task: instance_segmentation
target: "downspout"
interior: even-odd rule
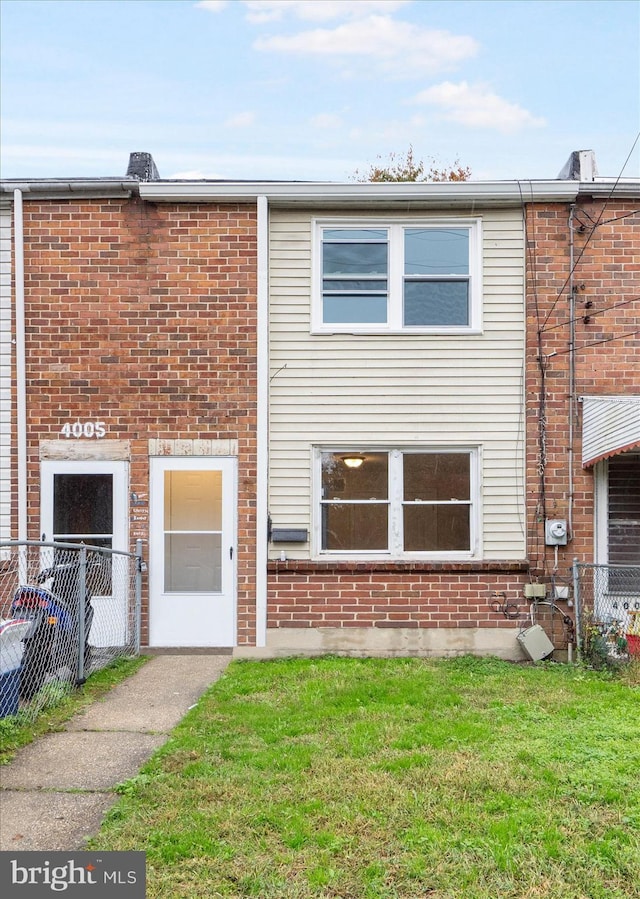
[[[569,298],[570,302],[569,309],[570,328],[569,349],[569,398],[570,410],[569,415],[568,456],[569,474],[568,481],[568,511],[567,522],[569,539],[573,539],[573,521],[574,479],[573,469],[574,461],[574,418],[577,414],[575,392],[575,296],[574,273],[574,224],[575,204],[571,204],[569,212],[569,248],[570,252],[569,261],[570,268],[569,277]]]
[[[14,192],[14,244],[15,304],[16,376],[16,423],[17,457],[18,540],[27,540],[27,440],[26,417],[26,364],[25,341],[25,295],[24,272],[24,236],[22,191],[17,188]]]
[[[568,540],[573,540],[574,475],[573,471],[574,459],[574,418],[577,414],[575,392],[575,337],[576,333],[575,320],[574,247],[574,224],[575,204],[570,205],[568,225],[569,229],[570,248],[569,297],[570,340],[569,349],[569,431],[568,464],[569,468],[568,489],[568,511],[567,520]],[[573,568],[575,614],[575,637],[577,649],[578,661],[580,661],[580,620],[579,599],[577,577],[577,563],[574,559]],[[573,661],[573,644],[568,642],[567,647],[569,664]]]
[[[257,433],[256,518],[256,647],[266,647],[267,616],[268,511],[268,504],[269,372],[269,320],[269,251],[268,247],[269,229],[269,209],[267,196],[257,196]]]

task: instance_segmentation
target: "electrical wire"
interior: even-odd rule
[[[628,332],[608,338],[604,338],[599,340],[584,344],[580,347],[576,348],[570,348],[563,350],[555,351],[549,354],[546,358],[550,358],[556,356],[563,355],[570,352],[578,352],[584,349],[601,344],[611,342],[616,340],[634,336],[640,334],[640,329],[634,331]]]
[[[530,619],[532,624],[535,624],[536,615],[537,609],[541,606],[545,606],[550,607],[552,615],[552,634],[553,632],[553,614],[557,613],[562,617],[563,625],[566,630],[564,635],[567,642],[574,642],[575,638],[575,624],[572,618],[552,600],[537,600],[530,605]]]
[[[598,310],[587,309],[581,314],[572,319],[568,319],[557,324],[541,329],[541,333],[545,333],[547,332],[581,320],[587,317],[591,318],[617,308],[622,307],[636,301],[640,300],[640,296],[635,296],[630,298],[603,308]]]
[[[614,183],[608,196],[605,200],[603,204],[597,219],[594,223],[577,258],[574,263],[570,272],[560,290],[543,323],[543,328],[547,323],[564,292],[583,256],[596,230],[602,223],[602,217],[607,206],[611,200],[622,177],[623,173],[640,138],[640,132],[638,132],[625,161]]]
[[[535,231],[531,235],[527,214],[527,207],[520,180],[518,185],[524,226],[524,236],[528,265],[528,269],[531,274],[530,280],[537,326],[536,338],[537,346],[537,360],[540,371],[540,395],[538,412],[539,456],[537,469],[539,482],[538,493],[538,499],[535,518],[546,518],[546,395],[545,369],[546,361],[544,357],[542,343],[542,331],[540,325],[541,319],[538,294],[538,278],[534,248],[535,242]],[[542,543],[540,529],[532,523],[532,534],[535,545],[535,554],[537,558],[542,558],[542,566],[546,568],[546,559],[547,549],[546,544]],[[534,203],[533,186],[529,181],[530,203]],[[532,220],[531,227],[536,223]]]
[[[640,214],[640,209],[637,209],[623,215],[618,216],[599,222],[599,228],[607,224],[614,222],[636,215]],[[591,217],[586,209],[580,208],[580,213],[586,216],[590,221],[593,225],[596,221]]]

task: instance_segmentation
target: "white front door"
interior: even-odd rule
[[[231,458],[161,457],[150,459],[149,645],[153,646],[184,647],[228,647],[236,644],[236,584],[235,569],[236,491],[236,460]]]
[[[121,552],[128,552],[128,463],[123,461],[43,461],[41,465],[41,539],[46,542],[79,543]],[[102,582],[109,595],[93,595],[91,601],[95,612],[88,642],[96,646],[122,646],[130,641],[129,590],[129,566],[128,557],[114,557],[110,577]],[[45,564],[51,564],[52,557],[47,554]]]
[[[50,542],[56,541],[82,543],[122,551],[128,551],[127,516],[127,485],[128,463],[121,461],[45,461],[41,463],[41,536],[43,541]]]

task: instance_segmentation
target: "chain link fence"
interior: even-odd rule
[[[140,547],[135,555],[87,545],[25,541],[0,544],[0,718],[20,713],[26,719],[33,718],[44,708],[53,704],[74,687],[84,683],[88,675],[106,666],[117,658],[133,657],[139,653],[142,561]]]
[[[580,649],[586,659],[598,667],[611,663],[625,662],[634,657],[640,657],[640,566],[615,566],[580,563],[575,560],[573,568],[577,632]]]

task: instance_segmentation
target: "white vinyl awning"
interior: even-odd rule
[[[583,409],[583,417],[582,436],[583,440],[582,459],[583,467],[589,467],[604,459],[635,448],[640,448],[640,396],[601,396],[599,397],[582,397]]]

